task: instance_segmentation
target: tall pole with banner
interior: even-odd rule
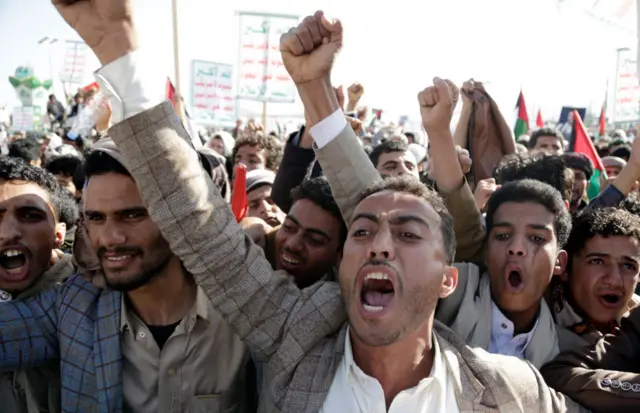
[[[179,42],[178,29],[178,11],[177,0],[172,0],[172,12],[173,34],[174,63],[174,84],[177,97],[176,102],[176,108],[181,121],[183,116],[183,102],[181,85],[180,78]]]
[[[279,49],[279,40],[281,35],[297,24],[299,20],[299,16],[246,12],[238,12],[239,20],[239,41],[237,86],[238,100],[242,99],[262,102],[262,125],[267,128],[268,103],[292,103],[295,99],[295,86],[284,67]]]

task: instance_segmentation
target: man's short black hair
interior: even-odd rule
[[[494,216],[499,207],[503,204],[508,202],[523,203],[531,203],[541,205],[555,216],[554,225],[554,229],[557,239],[558,247],[561,248],[565,245],[571,231],[571,216],[560,193],[554,188],[547,184],[536,180],[529,179],[525,179],[507,183],[493,193],[487,204],[486,221],[486,233],[488,238],[494,225]]]
[[[78,220],[79,216],[79,210],[78,205],[76,201],[69,191],[65,188],[61,188],[60,193],[61,204],[60,221],[61,222],[66,224],[67,231],[71,230],[76,224]]]
[[[101,150],[86,151],[84,166],[84,171],[85,179],[89,179],[95,175],[101,175],[109,173],[117,173],[131,177],[131,175],[127,169],[119,162],[107,153]]]
[[[39,142],[32,138],[23,138],[25,139],[20,139],[13,142],[9,145],[9,156],[14,158],[18,158],[28,163],[38,160],[41,156],[41,146]]]
[[[567,168],[576,169],[582,171],[585,175],[587,180],[590,180],[593,174],[593,165],[590,159],[585,155],[581,153],[566,153],[561,156]]]
[[[562,194],[564,200],[570,201],[572,193],[572,174],[568,174],[566,165],[560,156],[541,153],[536,153],[532,154],[512,154],[504,157],[496,167],[493,174],[497,184],[503,185],[509,182],[525,179],[531,179],[540,181],[548,184],[557,190]]]
[[[394,140],[386,140],[374,147],[370,155],[370,159],[374,166],[377,168],[380,156],[384,153],[385,154],[395,152],[400,152],[405,153],[408,149],[408,145],[402,141]]]
[[[60,222],[62,205],[61,195],[62,189],[53,175],[47,171],[41,168],[33,166],[20,159],[4,156],[0,156],[0,180],[7,182],[16,181],[21,181],[36,184],[47,192],[50,198],[50,202],[53,207],[56,220]]]
[[[384,191],[391,191],[407,193],[415,196],[429,203],[440,217],[441,221],[441,228],[446,258],[446,264],[451,265],[455,260],[456,243],[454,230],[453,219],[446,207],[444,202],[438,193],[426,186],[414,177],[405,175],[400,176],[391,176],[375,183],[362,193],[359,198],[358,203],[372,195]]]
[[[562,134],[558,130],[553,128],[546,127],[535,130],[531,135],[528,144],[529,149],[533,149],[536,147],[537,141],[540,137],[554,137],[558,139],[560,147],[563,148],[564,146],[564,138]]]
[[[593,208],[587,209],[577,216],[573,223],[573,228],[570,235],[565,249],[569,255],[569,270],[572,256],[581,252],[585,246],[588,240],[598,235],[607,238],[615,236],[624,236],[631,237],[640,243],[640,217],[622,208],[614,207],[604,207],[600,208]]]
[[[50,172],[55,175],[60,175],[68,177],[74,177],[77,170],[81,167],[82,163],[81,159],[75,156],[71,155],[63,155],[54,157],[45,163],[45,168]]]
[[[330,186],[327,180],[324,176],[303,180],[302,183],[291,191],[292,205],[298,201],[303,199],[307,199],[326,211],[332,214],[340,223],[340,231],[339,250],[341,250],[346,239],[347,229],[340,210],[332,194]]]

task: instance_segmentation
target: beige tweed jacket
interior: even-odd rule
[[[347,320],[338,285],[330,282],[322,282],[300,291],[287,276],[272,269],[260,248],[254,244],[235,221],[233,214],[199,164],[197,155],[190,145],[188,135],[168,101],[158,106],[113,126],[109,133],[121,151],[127,167],[136,181],[151,215],[170,244],[171,248],[227,321],[247,343],[256,361],[264,365],[259,412],[315,413],[321,408],[343,355]],[[512,358],[505,358],[470,349],[447,328],[436,322],[435,331],[444,352],[453,355],[448,366],[455,379],[458,407],[461,412],[577,412],[581,409],[570,400],[548,388],[538,372],[528,363]],[[342,133],[353,134],[349,128]]]

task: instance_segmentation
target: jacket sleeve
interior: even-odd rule
[[[13,371],[26,367],[41,365],[48,361],[59,359],[59,347],[57,326],[58,312],[57,300],[59,287],[55,286],[25,300],[18,300],[0,304],[0,372]]]
[[[470,262],[479,265],[483,265],[484,261],[483,256],[483,249],[485,234],[485,229],[482,220],[482,216],[476,204],[474,195],[465,179],[461,186],[456,190],[449,193],[440,193],[443,198],[447,208],[454,220],[454,230],[456,238],[456,254],[455,258],[456,262]]]
[[[304,127],[301,130],[291,136],[285,146],[283,157],[273,185],[271,194],[272,198],[281,210],[287,213],[290,209],[292,204],[291,195],[291,190],[300,185],[305,178],[312,172],[310,169],[315,167],[315,154],[313,149],[302,148],[298,146],[296,140],[303,133]]]
[[[348,228],[354,210],[359,200],[359,195],[370,186],[381,179],[379,174],[364,151],[351,127],[347,125],[337,137],[321,148],[316,148],[316,154],[319,162],[330,185],[333,196],[341,211],[344,220]]]
[[[640,361],[637,356],[640,345],[640,312],[636,310],[627,318],[622,320],[621,330],[617,336],[606,336],[593,346],[560,354],[556,359],[541,368],[541,372],[549,385],[596,412],[637,412],[640,405]]]
[[[214,306],[252,350],[257,362],[271,358],[284,343],[303,352],[308,350],[324,337],[338,331],[346,317],[338,285],[334,283],[321,283],[301,291],[284,275],[273,271],[260,248],[253,243],[236,221],[232,212],[199,164],[197,155],[188,142],[188,136],[169,101],[112,126],[109,133],[118,146],[148,208],[150,214],[175,254],[203,289]]]

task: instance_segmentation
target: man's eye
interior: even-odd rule
[[[355,237],[362,237],[367,236],[370,232],[370,231],[362,229],[358,229],[354,231],[352,235]]]

